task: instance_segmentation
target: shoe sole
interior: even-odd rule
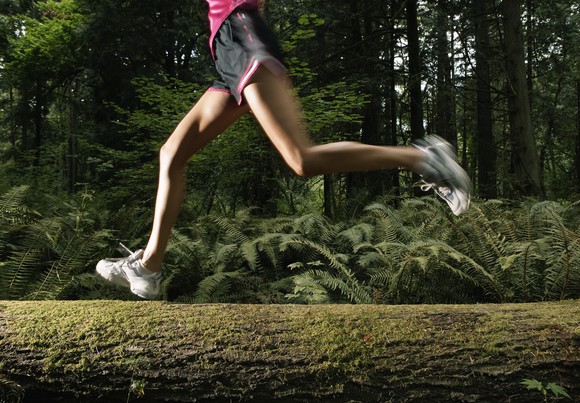
[[[159,297],[159,293],[153,294],[148,294],[139,292],[139,291],[132,288],[131,287],[131,292],[139,297],[143,299],[152,300],[156,299]]]

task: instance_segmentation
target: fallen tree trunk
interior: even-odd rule
[[[0,302],[0,401],[123,402],[137,400],[142,402],[269,401],[298,402],[318,401],[403,402],[421,401],[496,402],[520,402],[543,401],[539,392],[526,389],[521,383],[524,378],[562,385],[573,398],[580,398],[580,302],[496,305],[440,305],[434,306],[336,305],[314,306],[278,305],[182,305],[157,302],[82,301],[52,302]]]

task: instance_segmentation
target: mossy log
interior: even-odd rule
[[[49,402],[118,402],[137,401],[214,402],[272,401],[289,402],[331,401],[336,402],[530,402],[543,400],[539,392],[526,389],[521,383],[525,378],[560,384],[575,399],[580,399],[580,301],[552,303],[498,305],[409,305],[405,306],[351,305],[300,306],[292,305],[184,305],[159,302],[79,301],[51,302],[0,302],[0,401]]]

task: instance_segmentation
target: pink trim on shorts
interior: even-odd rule
[[[269,57],[261,61],[253,59],[248,68],[241,78],[237,89],[240,96],[240,100],[238,101],[238,105],[241,105],[243,98],[243,91],[252,77],[256,72],[260,66],[264,66],[269,70],[275,75],[281,75],[287,73],[287,69],[280,61],[273,57]]]
[[[237,88],[238,92],[240,95],[240,100],[237,104],[241,104],[242,99],[243,95],[243,91],[247,84],[250,79],[256,71],[260,65],[260,64],[257,60],[253,59],[249,65],[248,69],[246,71],[242,76],[239,83]]]
[[[233,96],[233,93],[230,91],[224,89],[212,87],[209,87],[207,91],[214,92],[220,92],[228,94]]]

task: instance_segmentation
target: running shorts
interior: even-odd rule
[[[231,13],[221,26],[214,39],[215,65],[220,78],[213,83],[209,91],[223,91],[232,94],[240,106],[243,101],[242,92],[252,76],[260,66],[265,66],[275,74],[286,74],[287,70],[282,61],[282,53],[274,33],[267,25],[258,12],[238,8]]]

